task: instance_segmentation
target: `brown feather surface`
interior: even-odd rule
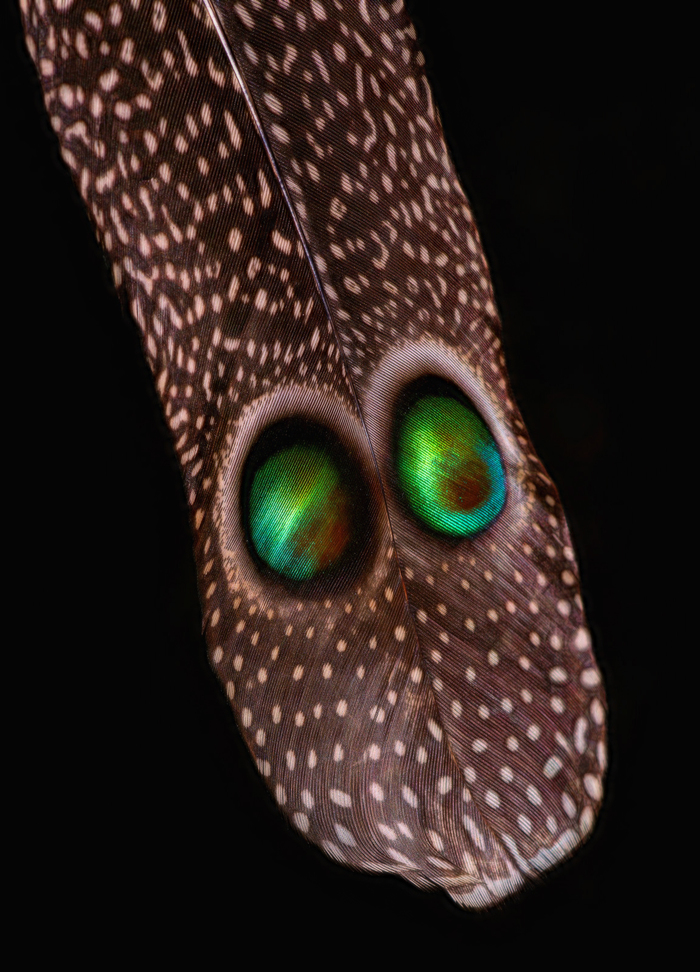
[[[419,887],[439,886],[465,907],[488,907],[567,856],[589,834],[600,804],[605,763],[605,700],[581,604],[576,563],[558,493],[534,452],[511,392],[500,342],[500,323],[479,234],[445,146],[413,31],[401,4],[126,2],[94,8],[78,0],[21,0],[27,43],[39,72],[53,128],[112,265],[115,282],[137,323],[182,469],[190,509],[206,638],[212,667],[227,692],[241,732],[271,792],[293,825],[334,859],[360,869],[398,873]],[[246,460],[266,429],[292,418],[328,428],[360,471],[366,491],[362,540],[354,563],[321,588],[296,590],[259,569],[246,541],[241,499]],[[451,382],[473,403],[497,442],[508,480],[505,506],[490,528],[457,543],[435,536],[408,517],[394,484],[392,418],[405,386],[427,375]]]

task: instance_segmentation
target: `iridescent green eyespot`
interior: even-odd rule
[[[255,555],[266,567],[283,578],[297,582],[309,581],[329,572],[345,558],[357,538],[358,477],[347,470],[340,449],[325,436],[310,434],[307,426],[277,428],[271,438],[266,436],[249,466],[244,502],[248,542]]]
[[[454,537],[472,537],[490,525],[504,506],[506,495],[506,481],[501,457],[491,432],[465,396],[443,382],[437,382],[432,391],[424,385],[425,390],[408,396],[399,410],[395,439],[395,464],[398,483],[410,510],[418,520],[436,532]]]

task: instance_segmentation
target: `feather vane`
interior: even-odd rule
[[[117,0],[96,10],[85,0],[21,0],[27,43],[40,75],[53,128],[109,259],[118,290],[142,331],[144,347],[182,468],[190,508],[207,652],[259,771],[292,824],[334,859],[358,869],[398,873],[420,887],[440,887],[464,907],[489,907],[571,854],[591,830],[602,799],[606,752],[604,694],[583,612],[576,563],[558,493],[534,452],[508,383],[493,290],[477,227],[448,153],[412,26],[402,5],[322,0]],[[300,587],[261,564],[246,532],[246,468],[271,428],[289,435],[300,425],[324,430],[349,472],[340,483],[358,510],[353,554],[326,580]],[[428,378],[458,389],[492,435],[505,471],[504,501],[492,523],[474,535],[447,538],[411,516],[396,482],[395,426],[405,390]]]

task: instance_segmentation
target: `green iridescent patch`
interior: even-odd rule
[[[272,452],[253,473],[248,500],[248,529],[251,544],[260,560],[276,573],[295,581],[307,581],[337,564],[345,553],[353,533],[351,497],[341,471],[330,450],[319,443],[295,443]]]
[[[485,529],[497,516],[505,504],[506,492],[505,472],[497,446],[487,426],[466,400],[447,394],[424,394],[416,396],[401,414],[397,429],[395,449],[395,460],[398,482],[409,507],[418,520],[437,532],[455,537],[470,537]]]

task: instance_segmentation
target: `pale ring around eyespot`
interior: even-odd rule
[[[357,458],[362,476],[368,488],[372,505],[378,507],[384,503],[377,483],[376,469],[364,427],[345,398],[327,389],[311,388],[291,383],[265,393],[243,408],[237,418],[229,424],[224,440],[224,454],[220,463],[214,506],[214,519],[218,531],[228,585],[232,593],[245,589],[249,597],[269,596],[270,585],[274,584],[279,604],[297,605],[299,595],[266,577],[262,577],[246,543],[240,499],[245,464],[250,451],[263,433],[276,423],[289,419],[305,420],[326,427],[339,441],[342,447]],[[367,571],[371,571],[385,545],[375,536],[366,565]],[[375,531],[382,533],[381,517],[376,517]],[[386,544],[390,542],[387,530]]]
[[[389,478],[392,461],[392,437],[395,405],[403,391],[414,382],[429,375],[453,383],[472,402],[493,436],[502,458],[507,480],[507,498],[502,514],[513,520],[526,515],[527,496],[520,484],[525,464],[525,460],[516,438],[504,420],[503,410],[494,403],[467,357],[461,354],[452,347],[434,339],[424,338],[417,341],[403,342],[387,354],[374,369],[370,380],[360,399],[363,416],[384,481]],[[392,492],[387,490],[387,499],[391,518],[399,512]]]

